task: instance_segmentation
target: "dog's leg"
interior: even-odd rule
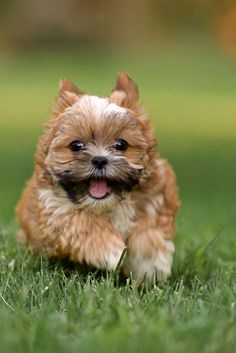
[[[73,204],[65,199],[53,194],[50,188],[45,194],[45,199],[41,197],[37,204],[37,207],[28,207],[33,204],[32,197],[29,200],[30,190],[28,186],[19,204],[17,210],[17,214],[24,231],[22,234],[32,250],[38,250],[49,257],[69,258],[74,261],[82,263],[84,262],[99,269],[115,270],[125,246],[124,240],[120,234],[107,220],[104,216],[74,209]]]
[[[74,233],[70,238],[70,251],[72,260],[82,263],[84,262],[99,269],[106,269],[110,271],[115,269],[119,261],[125,247],[125,243],[121,235],[113,228],[111,224],[107,222],[105,218],[99,215],[82,213],[79,217],[79,221],[75,216],[71,221],[69,231],[73,228]]]
[[[155,280],[159,281],[167,279],[171,273],[172,258],[174,250],[174,245],[172,241],[164,239],[163,234],[160,229],[148,229],[143,232],[135,232],[129,240],[128,247],[128,251],[124,266],[124,271],[128,276],[131,272],[133,278],[141,281],[146,278],[146,279],[155,281]]]
[[[147,197],[143,202],[143,206],[141,215],[138,220],[134,230],[128,240],[128,251],[124,266],[124,272],[127,274],[132,273],[133,277],[138,280],[142,280],[146,278],[149,280],[164,280],[170,276],[174,246],[172,240],[175,230],[174,222],[175,218],[175,214],[178,208],[177,190],[176,185],[175,176],[167,161],[163,160],[157,160],[156,182],[152,188],[145,193]]]

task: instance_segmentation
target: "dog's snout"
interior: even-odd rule
[[[103,169],[108,163],[108,159],[106,157],[102,156],[95,156],[94,158],[93,156],[92,162],[93,166],[97,168],[98,169]]]

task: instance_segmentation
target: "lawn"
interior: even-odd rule
[[[0,98],[1,153],[0,214],[0,261],[1,265],[0,280],[0,345],[2,353],[53,352],[142,352],[191,353],[234,352],[236,343],[236,157],[236,62],[226,58],[215,47],[201,44],[197,46],[185,45],[161,49],[144,55],[115,52],[107,53],[82,50],[59,51],[47,50],[37,52],[9,53],[0,58]],[[177,218],[176,252],[172,276],[168,282],[157,287],[147,288],[138,288],[130,281],[119,281],[116,274],[97,273],[73,264],[49,261],[18,247],[15,238],[17,226],[14,216],[14,208],[26,179],[30,177],[33,166],[33,156],[37,139],[41,131],[41,126],[47,119],[60,76],[73,80],[82,89],[95,94],[107,94],[114,84],[116,71],[128,71],[135,79],[140,87],[141,98],[148,110],[155,126],[161,154],[170,160],[177,173],[182,206]]]

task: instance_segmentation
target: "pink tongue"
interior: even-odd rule
[[[106,194],[110,193],[111,191],[111,189],[107,184],[106,180],[102,180],[92,179],[90,181],[89,188],[89,192],[92,197],[97,198],[102,198],[106,196]]]

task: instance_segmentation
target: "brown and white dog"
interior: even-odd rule
[[[82,263],[86,263],[100,269],[115,270],[124,249],[127,246],[127,253],[123,265],[123,270],[126,275],[132,274],[133,278],[140,280],[145,278],[159,280],[165,279],[170,275],[174,248],[172,240],[175,230],[175,215],[178,208],[178,201],[175,175],[167,161],[160,158],[156,152],[156,143],[148,117],[138,103],[138,87],[126,73],[119,73],[115,87],[109,97],[105,98],[84,94],[67,80],[63,80],[53,109],[53,116],[38,144],[35,161],[35,171],[27,186],[17,207],[17,216],[21,226],[20,238],[25,240],[31,249],[40,251],[48,256],[66,258]]]

